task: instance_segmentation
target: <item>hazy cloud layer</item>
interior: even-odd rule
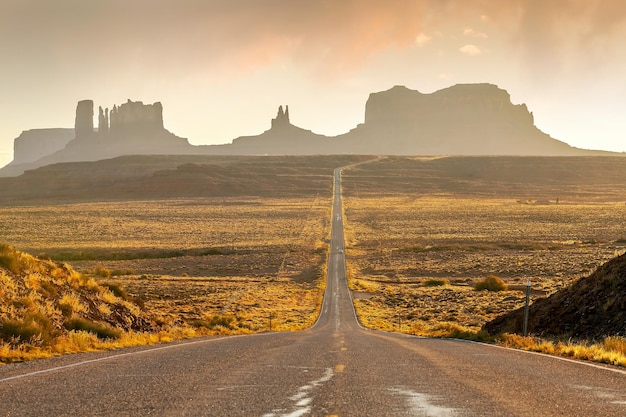
[[[105,62],[115,65],[127,64],[144,66],[159,65],[165,69],[187,64],[191,68],[208,69],[226,67],[231,71],[245,71],[286,59],[305,66],[314,73],[329,75],[352,71],[361,67],[374,55],[389,48],[426,44],[434,32],[458,23],[458,30],[479,40],[488,36],[484,31],[467,25],[477,21],[488,22],[490,30],[503,33],[511,44],[527,57],[532,68],[542,64],[559,67],[559,59],[584,59],[585,54],[595,52],[594,40],[601,37],[612,40],[617,48],[625,31],[626,8],[621,0],[506,0],[394,0],[382,2],[377,0],[329,0],[307,1],[295,0],[187,1],[143,0],[113,0],[98,2],[79,0],[41,1],[26,0],[2,0],[1,35],[20,40],[20,47],[11,51],[14,56],[58,57],[86,65]]]

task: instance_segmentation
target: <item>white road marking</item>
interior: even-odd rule
[[[618,391],[602,387],[598,387],[582,385],[572,385],[573,388],[590,392],[600,399],[608,400],[612,400],[611,403],[619,405],[626,405],[626,400],[617,397],[623,397],[623,395]]]
[[[287,412],[283,409],[278,409],[274,410],[270,413],[266,413],[261,417],[299,417],[310,413],[311,409],[310,405],[313,399],[312,394],[312,390],[332,379],[334,373],[332,368],[327,368],[322,376],[318,379],[300,387],[296,393],[288,399],[295,402],[294,407],[291,411]]]
[[[389,391],[401,396],[408,397],[409,410],[414,416],[435,417],[445,417],[458,415],[458,410],[453,408],[439,406],[432,403],[433,397],[429,395],[409,390],[397,388],[394,388]]]

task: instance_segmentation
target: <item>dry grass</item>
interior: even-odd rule
[[[13,345],[5,343],[0,343],[0,363],[20,362],[30,360],[47,358],[65,354],[109,350],[142,345],[149,345],[166,342],[170,342],[174,340],[212,334],[220,334],[215,332],[200,331],[189,327],[182,328],[171,328],[166,331],[152,332],[137,332],[131,331],[121,333],[117,339],[101,339],[95,333],[86,331],[71,331],[67,334],[56,338],[51,344],[44,346],[35,346],[27,344]]]
[[[302,245],[301,237],[308,239],[305,243],[311,243],[308,229],[326,221],[330,203],[329,199],[313,197],[285,199],[251,198],[246,199],[210,198],[123,202],[82,203],[75,204],[4,207],[0,216],[0,227],[3,231],[3,239],[18,249],[59,258],[67,257],[92,259],[122,259],[135,257],[148,258],[151,252],[161,257],[172,257],[195,253],[190,251],[217,253],[231,249],[244,249],[248,247]]]
[[[453,282],[478,280],[494,274],[510,284],[523,283],[530,278],[534,288],[552,291],[591,271],[626,248],[620,241],[626,219],[626,205],[616,203],[528,206],[505,200],[479,200],[444,198],[428,198],[388,197],[384,198],[347,198],[345,212],[349,261],[362,276],[378,276],[394,282],[418,282],[425,279],[446,278]]]
[[[626,367],[626,339],[619,337],[608,337],[598,343],[591,343],[584,341],[552,341],[534,337],[525,337],[514,334],[503,334],[497,340],[498,344],[508,347],[556,355]]]
[[[203,335],[248,333],[270,330],[270,314],[273,331],[295,331],[314,324],[322,299],[325,279],[331,203],[328,199],[311,197],[295,199],[188,199],[163,201],[91,203],[7,208],[0,216],[0,226],[20,249],[27,248],[32,252],[61,259],[81,259],[71,263],[86,275],[75,274],[75,286],[88,285],[94,288],[107,288],[92,305],[97,314],[108,316],[112,311],[111,303],[122,302],[139,306],[154,317],[160,330],[156,332],[118,331],[108,327],[69,318],[84,313],[86,301],[71,294],[59,295],[58,314],[67,316],[69,333],[62,332],[47,343],[0,343],[0,356],[5,361],[23,360],[71,352],[115,348]]]
[[[623,226],[626,222],[626,207],[623,203],[605,202],[534,205],[520,204],[513,200],[394,196],[379,198],[353,197],[345,198],[346,253],[349,284],[355,295],[355,304],[360,321],[368,327],[434,337],[462,337],[477,340],[493,340],[480,331],[483,324],[499,315],[524,305],[524,284],[530,279],[533,286],[533,298],[544,296],[568,285],[576,279],[589,274],[599,265],[624,251]],[[618,364],[623,364],[613,353],[597,344],[589,346],[584,342],[578,345],[535,340],[535,345],[544,351]],[[474,290],[474,285],[484,281],[490,276],[498,276],[508,288],[498,292]],[[504,339],[512,346],[511,336]]]
[[[294,331],[308,327],[314,323],[320,306],[323,293],[324,274],[320,274],[310,282],[299,283],[289,279],[253,279],[242,277],[232,278],[182,277],[150,276],[146,277],[117,277],[113,282],[121,284],[130,295],[140,298],[148,311],[159,312],[165,323],[170,326],[187,324],[197,328],[212,328],[218,317],[223,319],[231,333],[249,333],[269,330],[270,315],[272,316],[272,331]]]

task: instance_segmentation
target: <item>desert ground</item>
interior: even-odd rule
[[[69,263],[72,267],[103,284],[120,287],[164,326],[185,326],[231,333],[303,329],[314,323],[323,292],[328,250],[333,168],[373,159],[369,157],[250,158],[221,159],[150,159],[144,171],[142,159],[131,158],[132,166],[125,169],[128,158],[95,163],[90,173],[73,164],[52,167],[20,177],[3,198],[0,214],[0,240],[32,255]],[[433,336],[450,335],[450,328],[476,334],[488,320],[523,305],[525,284],[531,282],[533,300],[548,295],[593,271],[598,265],[626,251],[626,187],[622,179],[626,158],[532,158],[498,157],[438,158],[387,157],[346,169],[342,175],[347,270],[358,316],[365,326]],[[69,178],[68,201],[44,198],[47,193],[59,196],[38,182],[52,171],[57,178]],[[504,291],[476,291],[473,285],[490,276],[501,278],[507,286]],[[108,178],[99,198],[89,191]],[[139,186],[145,195],[134,198],[131,190]],[[119,168],[115,178],[105,175],[111,167]],[[28,194],[28,181],[37,183]],[[152,196],[147,185],[155,186]]]
[[[218,315],[233,321],[227,326],[245,331],[268,330],[271,312],[273,330],[298,329],[312,324],[322,293],[327,250],[324,243],[327,236],[330,207],[328,198],[314,197],[293,199],[250,198],[246,199],[182,199],[149,201],[86,203],[46,206],[28,206],[4,208],[0,221],[0,227],[7,232],[6,239],[19,249],[40,257],[66,261],[79,271],[93,276],[99,281],[121,285],[128,294],[141,300],[147,309],[159,315],[170,324],[202,324]]]
[[[483,324],[501,314],[524,305],[526,284],[531,281],[531,298],[544,297],[589,274],[601,264],[626,251],[626,190],[620,181],[617,167],[624,164],[619,158],[607,161],[575,158],[487,158],[388,158],[345,171],[343,176],[348,275],[360,319],[366,326],[429,335],[444,334],[449,326],[460,326],[474,332],[479,331]],[[474,291],[474,284],[490,276],[498,276],[508,285],[507,291]]]

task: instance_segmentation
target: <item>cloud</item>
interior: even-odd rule
[[[311,1],[289,0],[216,0],[212,1],[184,0],[173,2],[166,0],[110,0],[103,2],[87,2],[79,0],[58,0],[53,3],[34,0],[2,0],[10,3],[9,9],[0,20],[0,35],[6,39],[15,39],[14,33],[22,33],[23,51],[32,56],[44,54],[75,62],[108,62],[117,66],[139,65],[143,67],[157,66],[164,71],[170,66],[202,66],[205,70],[217,67],[227,68],[231,71],[247,71],[286,59],[318,72],[334,72],[349,71],[363,67],[371,57],[388,48],[414,45],[421,31],[421,22],[430,1],[398,0],[383,3],[377,0],[321,0]]]
[[[619,1],[595,0],[466,0],[462,2],[450,0],[318,0],[314,1],[294,0],[178,0],[109,0],[105,1],[61,0],[46,3],[39,0],[2,0],[3,12],[0,16],[0,49],[9,62],[30,59],[34,68],[45,64],[44,60],[75,63],[77,68],[115,68],[140,73],[158,68],[161,72],[186,70],[204,73],[217,69],[226,74],[244,73],[288,61],[303,71],[318,76],[338,76],[359,70],[387,49],[427,45],[438,32],[446,32],[453,27],[467,27],[463,34],[469,38],[487,38],[483,26],[488,25],[490,39],[502,39],[513,53],[521,54],[528,66],[539,73],[544,68],[558,69],[566,51],[571,55],[565,58],[586,62],[587,53],[599,44],[613,48],[622,48],[621,41],[626,33],[626,3]],[[485,51],[470,43],[460,48],[463,53],[475,56]]]
[[[483,52],[476,46],[472,44],[468,44],[458,49],[460,52],[466,55],[471,56],[477,56],[482,54]]]
[[[549,1],[531,0],[512,0],[508,2],[495,2],[488,12],[491,21],[506,37],[509,46],[521,54],[521,61],[536,81],[550,82],[568,68],[577,68],[579,73],[585,69],[595,72],[605,59],[615,64],[620,60],[610,58],[623,51],[622,40],[626,34],[626,4],[622,1],[588,0],[553,0]]]
[[[420,47],[422,47],[429,43],[432,40],[432,36],[429,36],[421,32],[416,36],[415,43]]]
[[[484,33],[473,30],[475,29],[470,28],[466,28],[463,33],[465,37],[481,38],[485,39],[489,37]]]

